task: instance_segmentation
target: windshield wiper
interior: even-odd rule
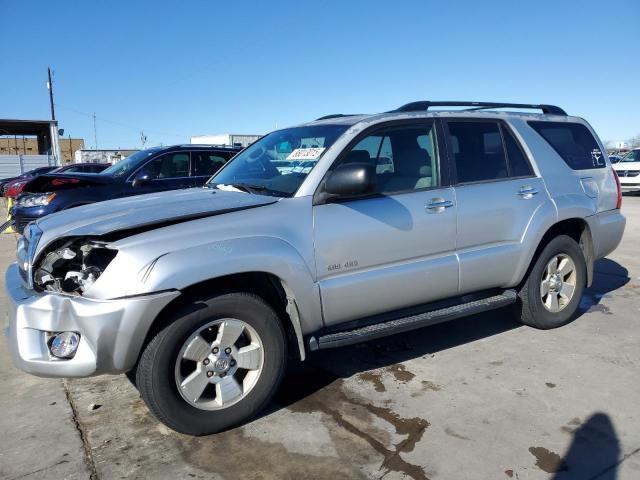
[[[249,193],[255,193],[264,194],[272,196],[282,197],[287,196],[286,192],[282,192],[271,189],[263,185],[258,185],[246,183],[222,183],[218,184],[214,183],[207,184],[207,188],[215,188],[219,189],[219,185],[231,187],[244,192]]]
[[[248,193],[258,192],[268,190],[265,186],[261,185],[257,185],[245,183],[235,183],[233,184],[229,184],[230,186],[244,191]]]
[[[261,185],[257,185],[245,183],[210,183],[206,185],[209,188],[213,188],[220,189],[220,185],[221,186],[231,187],[243,191],[247,193],[251,193],[268,190],[267,187]]]

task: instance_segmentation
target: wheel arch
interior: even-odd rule
[[[145,348],[158,332],[171,323],[180,314],[186,313],[196,306],[198,301],[209,298],[213,295],[236,292],[252,293],[260,297],[275,310],[279,317],[286,333],[287,341],[290,351],[295,352],[298,360],[304,360],[306,356],[300,317],[295,297],[285,281],[272,273],[263,271],[252,271],[219,276],[196,282],[180,290],[180,294],[162,309],[151,324],[140,349],[138,359]]]
[[[577,217],[573,217],[557,221],[544,232],[538,242],[535,250],[529,259],[528,266],[524,274],[520,280],[520,285],[525,281],[542,250],[552,239],[560,235],[567,235],[576,241],[583,253],[587,269],[587,287],[591,285],[593,278],[594,260],[595,262],[593,239],[591,229],[588,223],[583,218]]]

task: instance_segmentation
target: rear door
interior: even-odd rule
[[[204,151],[195,151],[191,152],[192,168],[193,182],[194,186],[201,186],[227,162],[236,152],[222,151],[218,150],[208,151],[202,150]]]
[[[521,241],[535,212],[548,198],[542,178],[536,177],[522,148],[505,122],[494,120],[455,119],[444,121],[448,150],[452,166],[458,212],[457,223],[457,251],[460,263],[460,293],[466,293],[505,285],[512,279],[522,252]]]
[[[449,171],[440,165],[434,122],[424,120],[417,123],[398,124],[367,132],[338,159],[333,167],[347,162],[367,162],[377,167],[377,195],[356,199],[348,199],[314,206],[314,235],[317,275],[320,286],[324,320],[329,325],[412,306],[455,295],[458,290],[458,262],[455,252],[456,208],[453,190],[441,172]]]

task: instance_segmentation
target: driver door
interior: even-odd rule
[[[434,124],[427,120],[383,129],[367,135],[336,163],[369,162],[376,166],[377,196],[339,201],[313,206],[316,263],[325,323],[331,325],[425,303],[455,295],[458,291],[458,262],[456,254],[456,209],[454,191],[442,178]]]

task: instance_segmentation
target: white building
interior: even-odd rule
[[[139,150],[127,149],[120,150],[110,149],[80,149],[75,151],[74,156],[74,163],[116,163]]]
[[[254,142],[261,137],[261,135],[243,134],[216,134],[214,135],[204,135],[192,136],[190,142],[193,144],[219,145],[230,146],[235,146],[246,147]]]

